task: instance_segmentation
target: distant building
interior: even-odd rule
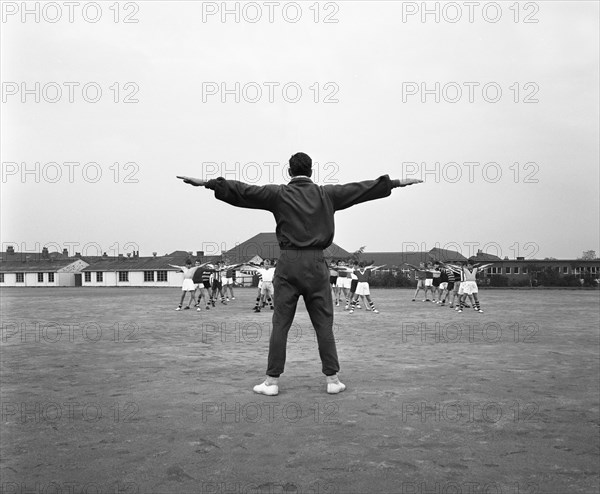
[[[183,280],[183,273],[170,265],[185,265],[186,260],[215,263],[221,259],[230,264],[244,264],[235,272],[236,284],[249,287],[256,283],[256,275],[247,263],[258,264],[265,259],[278,259],[280,252],[275,233],[260,233],[218,256],[205,256],[203,251],[191,252],[178,250],[163,256],[140,257],[138,252],[112,257],[106,255],[93,257],[69,256],[66,249],[61,253],[49,252],[45,247],[40,253],[16,252],[10,245],[5,252],[0,252],[0,287],[44,287],[67,286],[100,287],[180,287]],[[560,286],[560,279],[567,280],[572,285],[597,286],[600,273],[600,259],[589,260],[573,259],[564,260],[552,259],[504,259],[479,251],[469,259],[477,263],[494,263],[482,273],[481,283],[497,286],[552,284]],[[467,258],[454,251],[436,248],[426,252],[364,252],[359,255],[359,260],[385,266],[381,272],[415,279],[415,271],[407,265],[418,266],[420,262],[439,260],[449,263],[466,262]],[[352,259],[355,255],[334,243],[324,251],[326,260]]]
[[[121,256],[100,258],[82,270],[84,287],[181,287],[183,280],[183,272],[170,265],[184,266],[187,260],[205,262],[216,262],[221,256],[204,256],[203,252],[199,251],[194,255],[184,251],[176,251],[164,256],[140,257],[135,253],[132,257]]]
[[[407,252],[365,252],[360,255],[360,259],[368,263],[372,263],[378,266],[385,265],[381,272],[390,272],[395,275],[402,274],[414,280],[415,280],[415,270],[408,265],[417,266],[422,262],[425,263],[440,260],[444,262],[450,263],[467,261],[467,259],[458,252],[438,248],[434,248],[429,251]]]
[[[487,268],[485,272],[488,277],[495,276],[505,276],[511,281],[516,281],[530,278],[537,279],[540,274],[552,272],[558,277],[573,276],[581,278],[590,277],[598,278],[600,274],[600,259],[590,260],[582,260],[578,259],[564,260],[553,259],[543,260],[518,258],[516,259],[502,259],[498,261],[494,261],[494,265]]]
[[[46,250],[41,253],[25,253],[15,252],[13,247],[9,246],[6,252],[0,253],[0,287],[49,287],[72,286],[81,286],[81,272],[89,263],[79,258],[64,258],[52,257]]]

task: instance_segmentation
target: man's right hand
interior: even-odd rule
[[[205,185],[207,181],[200,179],[191,177],[183,176],[178,176],[176,177],[182,180],[186,183],[192,185],[196,187]]]

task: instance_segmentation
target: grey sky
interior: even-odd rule
[[[174,175],[213,176],[221,174],[258,184],[286,181],[283,169],[292,153],[303,150],[317,162],[318,183],[342,183],[388,175],[422,177],[426,183],[394,191],[391,197],[337,213],[335,242],[350,251],[366,244],[369,251],[428,250],[437,245],[458,248],[466,255],[479,246],[497,255],[574,258],[590,248],[599,251],[599,10],[597,2],[507,2],[499,2],[500,12],[487,1],[473,11],[471,23],[466,3],[427,2],[429,9],[439,8],[439,23],[432,14],[411,13],[423,2],[279,2],[269,23],[269,2],[228,2],[229,9],[240,9],[239,23],[231,13],[222,20],[219,2],[121,2],[118,22],[114,22],[113,2],[100,3],[102,18],[88,23],[80,9],[74,10],[72,24],[63,1],[61,18],[55,22],[57,11],[39,2],[39,24],[31,13],[22,18],[21,2],[4,2],[1,42],[3,96],[1,142],[2,177],[1,232],[3,247],[10,242],[31,250],[39,243],[96,253],[96,246],[110,254],[136,244],[143,255],[175,250],[228,249],[259,232],[275,230],[270,213],[233,208],[215,200],[211,191],[185,186]],[[22,82],[31,90],[40,82],[39,104],[31,92],[22,103]],[[231,92],[222,102],[221,83],[232,89],[239,83],[239,104]],[[422,103],[421,84],[432,90],[438,82],[440,102],[432,92]],[[85,102],[94,99],[97,86],[103,89],[97,103]],[[85,15],[92,20],[97,13],[90,6]],[[73,103],[66,83],[73,83]],[[84,98],[82,87],[91,83]]]

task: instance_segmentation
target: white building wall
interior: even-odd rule
[[[68,273],[60,272],[55,274],[55,283],[51,286],[75,286],[75,273]]]
[[[183,283],[183,272],[169,271],[167,273],[168,285],[166,286],[178,287],[182,288],[181,287]]]
[[[103,282],[96,282],[96,272],[91,272],[91,282],[85,282],[85,274],[83,273],[82,283],[84,287],[168,287],[181,287],[183,280],[183,273],[178,273],[174,271],[167,271],[167,281],[156,281],[158,270],[154,270],[154,282],[144,282],[144,271],[128,271],[128,282],[119,281],[119,271],[103,271]]]
[[[37,273],[25,273],[24,276],[24,283],[22,284],[17,284],[17,286],[23,285],[29,287],[38,285],[37,278]]]
[[[108,271],[104,273],[105,286],[117,286],[117,282],[118,276],[116,272]]]
[[[24,283],[21,283],[17,284],[16,281],[16,273],[4,273],[4,283],[0,284],[1,287],[5,287],[24,286]]]
[[[106,274],[107,273],[103,272],[103,280],[99,282],[95,280],[97,280],[96,272],[94,271],[89,273],[91,276],[90,281],[86,281],[85,278],[85,272],[82,273],[82,286],[85,287],[97,287],[106,286]]]

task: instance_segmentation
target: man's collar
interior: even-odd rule
[[[305,179],[311,181],[312,181],[310,177],[302,175],[298,175],[291,178],[290,182],[295,181],[297,179]]]

